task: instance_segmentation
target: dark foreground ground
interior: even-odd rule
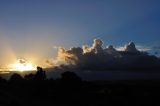
[[[46,79],[45,77],[45,73],[40,69],[36,74],[32,74],[28,75],[23,78],[17,74],[12,75],[10,79],[11,80],[5,80],[1,78],[0,81],[0,106],[32,106],[30,105],[37,106],[64,106],[68,105],[75,106],[115,106],[119,105],[126,106],[137,106],[150,105],[159,106],[160,104],[160,80],[137,80],[115,81],[98,81],[90,82],[82,81],[81,78],[72,72],[67,72],[63,73],[61,78],[59,79]]]

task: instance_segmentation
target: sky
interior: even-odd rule
[[[56,56],[57,50],[53,47],[63,47],[67,48],[79,46],[84,45],[82,44],[91,45],[94,38],[98,38],[102,39],[105,43],[105,45],[111,44],[115,46],[122,46],[130,41],[134,42],[141,47],[152,49],[155,49],[151,51],[159,51],[160,41],[160,5],[160,0],[0,0],[0,50],[1,48],[0,57],[0,64],[9,62],[7,61],[12,61],[16,58],[23,57],[36,62],[41,61],[46,58],[50,58]]]

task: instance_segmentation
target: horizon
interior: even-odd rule
[[[44,64],[42,65],[38,65],[34,63],[27,59],[23,58],[17,58],[15,62],[13,63],[7,64],[9,65],[3,66],[1,64],[0,71],[2,72],[7,71],[27,71],[36,70],[36,67],[39,66],[45,68],[52,68],[61,67],[61,65],[65,65],[70,67],[70,65],[75,65],[76,67],[76,61],[74,63],[74,60],[80,61],[81,61],[80,58],[84,58],[78,56],[80,52],[80,54],[85,56],[85,54],[93,55],[92,54],[94,51],[95,55],[96,56],[101,55],[101,52],[104,52],[106,55],[101,59],[109,59],[110,57],[111,56],[117,60],[109,60],[109,62],[114,63],[113,61],[119,60],[122,57],[126,57],[128,62],[133,61],[129,59],[129,57],[125,56],[123,53],[130,55],[130,53],[136,54],[138,59],[141,58],[137,56],[143,55],[147,57],[155,56],[155,58],[160,59],[158,56],[149,53],[147,48],[142,48],[141,46],[137,45],[132,42],[129,42],[129,43],[122,46],[119,46],[115,47],[112,45],[103,45],[106,43],[99,39],[94,39],[92,44],[91,46],[85,45],[84,45],[77,47],[72,47],[68,49],[61,47],[55,47],[53,48],[57,49],[57,56],[53,58],[46,59],[45,62],[41,62]],[[83,53],[82,53],[78,50],[81,49]],[[104,63],[104,65],[107,65],[109,63]],[[90,59],[90,61],[92,61],[92,58],[91,60],[89,56],[88,59]],[[121,60],[121,64],[122,63],[125,61]],[[109,58],[107,55],[110,55]],[[65,59],[69,58],[68,59],[68,60]],[[93,60],[93,61],[97,61],[95,60]],[[72,59],[70,58],[73,58],[73,60]],[[95,63],[98,64],[100,63]],[[115,65],[116,67],[116,64]]]

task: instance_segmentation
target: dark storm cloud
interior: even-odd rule
[[[58,53],[57,59],[54,64],[60,62],[66,66],[67,67],[71,67],[71,66],[77,69],[92,70],[108,70],[121,69],[134,70],[141,69],[139,70],[148,69],[146,70],[153,69],[159,69],[160,64],[160,60],[157,57],[153,56],[149,56],[146,52],[142,52],[138,50],[133,42],[131,42],[123,47],[124,49],[123,51],[119,51],[115,49],[112,45],[110,45],[105,48],[103,48],[103,41],[100,39],[95,39],[91,47],[86,46],[78,47],[74,47],[67,50],[63,48],[59,48]]]

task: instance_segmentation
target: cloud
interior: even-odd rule
[[[150,47],[148,47],[140,45],[136,45],[137,49],[140,51],[147,51],[145,52],[150,51],[153,49]]]
[[[134,53],[139,52],[136,48],[134,43],[132,42],[128,43],[130,44],[125,45],[125,50],[123,51],[130,52]]]
[[[88,46],[84,45],[81,47],[73,47],[67,50],[67,49],[60,47],[62,48],[58,48],[58,54],[56,58],[53,62],[54,64],[58,64],[55,66],[62,66],[71,67],[76,69],[85,70],[104,70],[125,69],[129,70],[146,69],[155,69],[160,68],[160,61],[157,57],[153,56],[149,56],[146,52],[139,51],[136,47],[136,45],[132,42],[129,43],[119,49],[115,48],[111,45],[110,45],[105,48],[103,48],[103,41],[100,39],[94,39],[92,46]]]
[[[145,52],[150,51],[153,49],[151,47],[147,47],[142,45],[135,45],[137,50]],[[129,44],[124,45],[126,46],[120,46],[115,48],[116,50],[121,51],[125,51],[125,47]]]
[[[160,46],[153,46],[153,49],[158,50],[160,50]]]

